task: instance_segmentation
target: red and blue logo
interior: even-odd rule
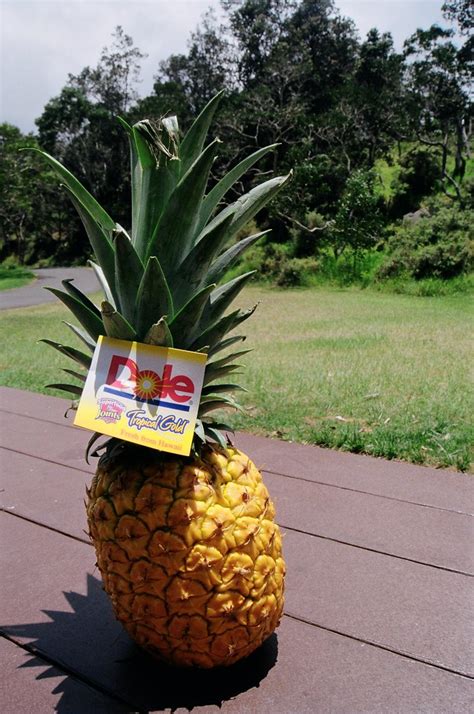
[[[172,364],[166,364],[161,375],[150,369],[139,370],[137,363],[132,358],[114,355],[111,360],[109,369],[104,388],[104,392],[137,402],[142,402],[152,405],[186,412],[190,411],[190,402],[195,392],[194,382],[186,375],[180,374],[173,376],[173,368]]]

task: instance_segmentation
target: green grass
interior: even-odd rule
[[[22,267],[10,266],[7,267],[0,264],[0,291],[24,286],[31,282],[34,278],[34,274],[30,271]]]
[[[285,290],[250,286],[239,301],[244,306],[260,301],[259,309],[244,326],[248,334],[247,345],[255,349],[242,360],[247,368],[239,381],[250,390],[242,396],[247,413],[231,415],[233,425],[237,428],[282,438],[419,463],[468,470],[470,461],[469,445],[473,442],[468,366],[470,361],[469,322],[472,318],[469,296],[419,297],[383,293],[367,290],[329,288]],[[67,319],[66,310],[56,304],[42,307],[5,311],[0,314],[4,333],[1,382],[10,386],[48,393],[42,385],[61,380],[60,366],[69,367],[68,360],[36,340],[44,336],[81,347],[60,320]]]
[[[234,426],[288,439],[414,462],[467,470],[471,460],[469,445],[473,442],[471,420],[472,406],[469,402],[469,373],[470,349],[468,321],[472,320],[468,295],[426,298],[354,290],[318,289],[289,291],[253,288],[246,293],[246,302],[262,300],[259,310],[248,324],[248,344],[256,349],[246,357],[247,371],[242,380],[249,391],[244,401],[251,414],[232,417]]]

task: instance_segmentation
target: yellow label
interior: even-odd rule
[[[76,425],[107,435],[148,447],[183,455],[190,455],[207,357],[205,354],[114,339],[101,336],[98,341],[74,421]]]

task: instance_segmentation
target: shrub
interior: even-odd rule
[[[306,286],[310,281],[311,275],[315,273],[318,268],[318,264],[316,260],[309,258],[295,258],[282,262],[276,281],[278,286],[283,287],[289,287]]]
[[[441,178],[439,150],[432,147],[422,146],[415,146],[405,153],[399,160],[400,168],[394,188],[394,195],[391,201],[391,213],[393,217],[399,217],[418,208],[422,198],[428,195],[434,190],[437,183]]]
[[[259,246],[255,246],[248,251],[239,263],[226,274],[225,279],[229,280],[252,270],[257,271],[255,276],[257,280],[270,282],[283,287],[304,286],[309,284],[318,267],[317,261],[311,258],[293,258],[294,247],[292,243],[282,244],[267,243]]]
[[[348,179],[334,220],[329,230],[329,237],[336,257],[342,254],[346,248],[350,248],[354,251],[358,251],[372,247],[378,242],[382,228],[382,221],[379,208],[380,198],[375,191],[375,175],[373,171],[367,171],[359,169],[352,172]]]
[[[319,213],[315,211],[311,211],[305,214],[305,226],[310,230],[306,230],[297,227],[290,230],[290,234],[294,245],[294,256],[297,258],[304,258],[314,256],[323,243],[327,240],[328,234],[326,227],[328,224],[324,217]],[[315,228],[320,230],[309,232]]]
[[[0,263],[0,279],[19,278],[33,278],[34,274],[24,266],[19,264],[16,256],[10,256]]]
[[[455,206],[438,208],[434,215],[421,218],[417,223],[398,226],[390,238],[387,247],[389,256],[379,269],[377,276],[380,279],[404,275],[418,280],[430,277],[448,279],[469,272],[473,266],[474,253],[473,249],[474,237],[474,211],[461,209]]]
[[[257,271],[256,277],[260,280],[268,280],[274,282],[280,273],[284,263],[288,261],[291,256],[292,248],[292,244],[280,244],[268,243],[254,246],[247,251],[237,265],[228,271],[225,276],[225,280],[229,280],[245,273],[253,270]]]
[[[236,235],[235,239],[237,242],[249,236],[257,233],[261,230],[253,219],[248,222],[240,229]]]

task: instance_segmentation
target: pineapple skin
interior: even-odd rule
[[[233,447],[206,446],[199,457],[181,458],[146,449],[141,449],[139,458],[126,453],[112,458],[102,458],[87,494],[87,512],[90,536],[94,544],[105,590],[110,597],[116,617],[135,641],[158,658],[175,665],[207,668],[230,665],[247,656],[264,642],[279,624],[283,608],[285,564],[282,555],[280,530],[274,519],[275,511],[260,472],[246,455]]]

